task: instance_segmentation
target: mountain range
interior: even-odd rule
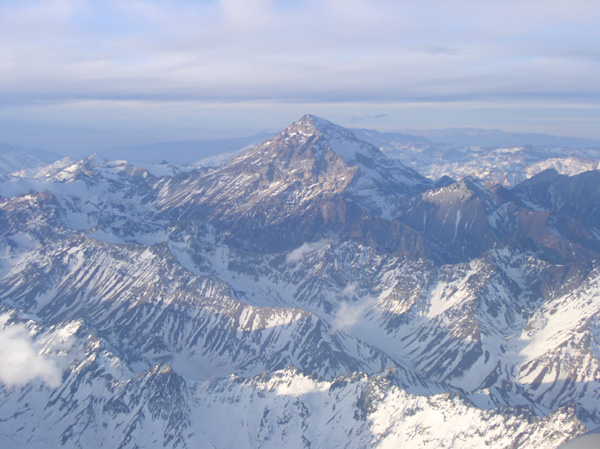
[[[395,132],[383,133],[388,139],[392,138],[396,140],[400,138],[414,140],[422,140],[459,146],[474,146],[488,148],[530,146],[542,146],[565,147],[584,149],[600,149],[600,141],[591,139],[557,136],[545,134],[507,132],[497,129],[461,128],[447,128],[445,129],[407,129],[400,133]],[[373,130],[365,130],[359,129],[355,131],[359,136],[364,132],[371,135]]]
[[[542,165],[544,153],[531,147],[508,151],[459,148],[420,140],[401,143],[371,133],[371,138],[308,114],[275,136],[235,154],[217,166],[137,165],[93,156],[80,160],[63,159],[48,165],[19,166],[0,179],[0,353],[4,366],[0,374],[0,441],[5,448],[175,447],[179,448],[368,447],[555,448],[600,426],[600,175],[596,153],[554,150],[564,169]],[[479,176],[491,159],[511,161],[519,176],[502,177],[493,163],[494,176]],[[471,171],[455,177],[470,156]],[[570,170],[583,157],[592,164]]]

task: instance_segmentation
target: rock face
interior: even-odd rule
[[[307,115],[291,125],[279,135],[244,153],[230,162],[208,174],[195,173],[182,175],[164,183],[160,190],[158,206],[164,213],[202,219],[271,250],[292,249],[307,241],[317,240],[325,235],[342,232],[348,235],[369,233],[383,242],[379,236],[380,218],[389,219],[397,214],[401,203],[410,195],[425,189],[433,183],[399,162],[389,160],[373,145],[360,141],[349,131],[322,119]],[[285,241],[277,236],[286,235]]]
[[[0,182],[0,355],[9,361],[0,368],[1,447],[259,447],[512,447],[553,448],[600,425],[600,215],[598,171],[566,176],[547,170],[513,187],[493,185],[475,178],[428,180],[345,129],[313,116],[305,116],[275,137],[217,168],[186,171],[170,170],[163,177],[125,162],[105,162],[93,157],[80,161],[63,160],[43,169],[21,171]],[[18,347],[22,362],[11,358]]]

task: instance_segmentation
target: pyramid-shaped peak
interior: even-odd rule
[[[354,141],[358,140],[352,131],[327,120],[311,114],[306,114],[297,121],[291,124],[286,131],[295,131],[304,134],[312,135],[318,133],[322,135],[328,140],[333,139],[351,140]]]
[[[342,127],[320,117],[311,114],[307,114],[303,116],[297,121],[289,125],[291,126],[297,125],[298,126],[311,126],[317,129],[334,127],[338,128],[342,128]]]
[[[323,126],[338,126],[331,122],[322,118],[316,116],[311,114],[307,114],[302,117],[295,123],[305,125],[311,125],[316,127]]]

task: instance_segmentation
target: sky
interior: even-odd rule
[[[93,148],[248,135],[258,131],[281,129],[308,112],[346,126],[389,130],[461,127],[494,128],[517,132],[534,132],[600,139],[600,2],[591,0],[319,0],[197,0],[145,1],[137,0],[1,0],[0,5],[0,141],[54,151]]]

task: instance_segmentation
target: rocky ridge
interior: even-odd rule
[[[380,447],[402,444],[448,448],[460,441],[461,447],[553,447],[600,424],[600,383],[598,263],[597,171],[569,177],[548,170],[513,188],[489,185],[477,179],[429,181],[341,127],[307,115],[278,135],[219,167],[161,175],[121,162],[99,160],[67,161],[37,172],[23,172],[0,182],[0,266],[1,336],[30,346],[32,360],[53,364],[52,377],[37,376],[25,384],[6,381],[0,388],[1,399],[12,416],[1,423],[0,436],[7,445],[84,447],[101,442],[118,447],[164,444],[170,447],[270,447],[327,447],[337,444]],[[230,437],[209,430],[219,424],[247,429]]]

